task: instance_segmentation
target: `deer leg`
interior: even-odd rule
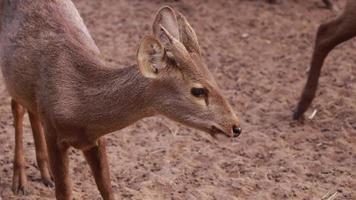
[[[47,149],[43,128],[39,119],[37,115],[31,112],[27,112],[29,113],[29,117],[31,124],[34,139],[36,152],[36,158],[39,169],[41,174],[42,180],[43,183],[48,187],[54,187],[54,183],[53,182],[50,174],[49,167]]]
[[[336,46],[341,43],[350,39],[356,35],[356,33],[354,29],[348,20],[344,18],[344,14],[342,16],[334,20],[327,23],[321,25],[318,30],[316,40],[309,73],[307,82],[304,89],[296,110],[293,116],[294,119],[300,119],[305,112],[309,107],[311,103],[315,96],[318,84],[318,81],[324,61],[330,51]]]
[[[104,200],[115,200],[112,190],[110,175],[107,158],[106,151],[106,143],[104,138],[100,138],[98,142],[98,145],[87,150],[83,151],[85,157],[91,168],[93,174],[95,178],[96,183],[101,194]]]
[[[11,102],[12,111],[14,119],[15,137],[15,151],[13,167],[13,178],[12,189],[15,194],[21,194],[25,195],[26,193],[27,179],[25,172],[25,160],[24,156],[23,137],[23,118],[26,111],[25,111],[24,107],[12,99]]]
[[[46,126],[46,140],[49,157],[50,164],[55,184],[55,192],[57,200],[72,200],[72,191],[71,182],[69,178],[69,166],[68,151],[69,147],[68,145],[60,144],[58,143],[55,135],[50,135],[53,134]]]

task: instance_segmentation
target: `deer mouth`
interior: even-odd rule
[[[226,137],[230,137],[226,132],[219,128],[215,126],[212,126],[209,132],[211,136],[215,138],[217,134],[218,136],[218,134],[225,135]]]

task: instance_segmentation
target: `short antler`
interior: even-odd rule
[[[192,64],[191,61],[189,52],[187,50],[183,44],[169,33],[167,29],[161,25],[160,26],[160,27],[164,36],[167,38],[168,42],[169,43],[165,44],[164,45],[167,51],[171,52],[174,57],[180,64],[180,66],[187,66]]]

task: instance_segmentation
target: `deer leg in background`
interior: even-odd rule
[[[307,82],[304,89],[296,110],[293,116],[294,119],[300,119],[303,114],[309,107],[315,95],[317,89],[319,76],[325,59],[329,52],[336,46],[341,43],[350,39],[356,35],[355,30],[350,27],[350,21],[343,15],[336,19],[321,25],[318,30],[316,40],[309,73]]]
[[[23,118],[26,111],[23,106],[18,103],[14,100],[12,98],[11,103],[12,111],[14,120],[15,136],[15,151],[13,167],[13,178],[12,189],[15,194],[20,194],[25,195],[26,193],[27,179],[25,172],[25,160],[24,156],[23,137]]]
[[[110,175],[109,169],[106,152],[106,143],[104,138],[102,138],[98,140],[98,145],[88,150],[83,151],[85,157],[90,166],[91,170],[94,175],[96,183],[101,194],[104,199],[105,200],[115,200],[112,190]]]
[[[29,117],[31,124],[34,140],[36,152],[36,156],[37,164],[41,173],[42,181],[47,187],[54,187],[54,182],[53,184],[49,169],[48,156],[46,143],[43,129],[42,125],[37,115],[33,113],[29,112]]]

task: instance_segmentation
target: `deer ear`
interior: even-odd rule
[[[156,78],[161,71],[165,68],[164,55],[164,49],[160,42],[158,40],[151,36],[146,36],[141,42],[137,54],[138,65],[139,69],[143,76],[147,77],[148,78]]]
[[[168,41],[164,40],[166,39],[162,34],[162,28],[160,27],[164,27],[173,37],[179,41],[180,40],[179,36],[179,32],[177,19],[176,15],[174,11],[171,7],[166,6],[161,8],[160,8],[156,15],[155,19],[153,23],[153,32],[156,37],[162,42],[165,44]]]
[[[177,12],[177,20],[179,29],[180,39],[180,40],[189,52],[194,52],[200,55],[201,55],[201,51],[196,34],[194,30],[188,22],[186,18],[179,12]]]

